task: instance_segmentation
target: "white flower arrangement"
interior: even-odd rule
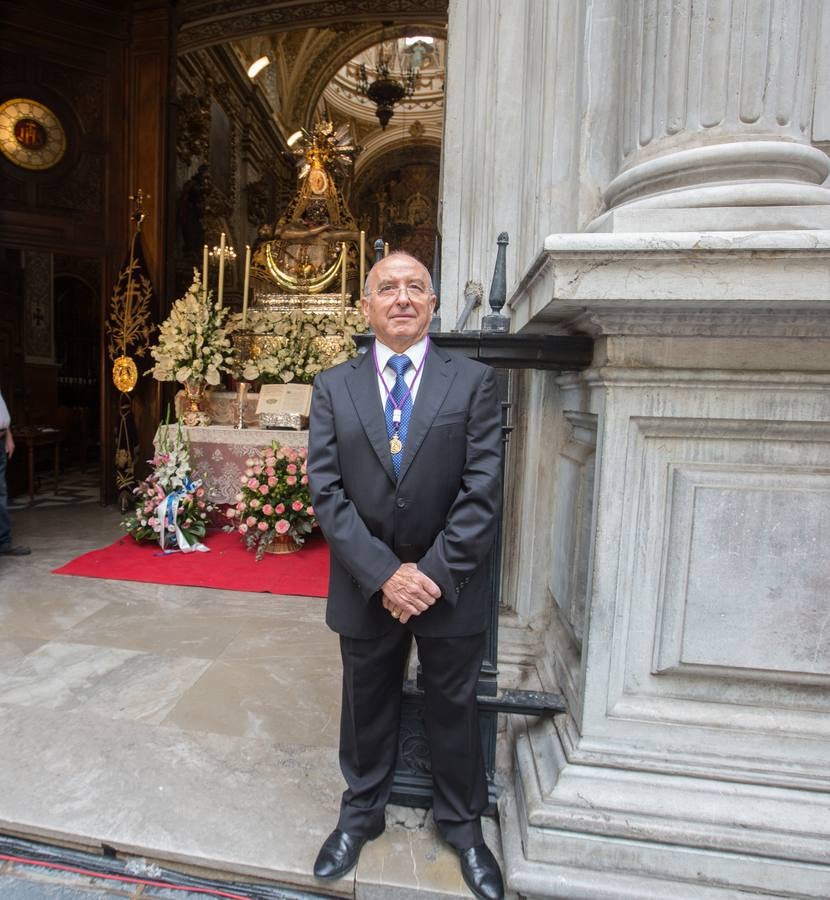
[[[169,426],[169,414],[163,431],[159,432],[156,455],[149,461],[154,470],[132,491],[136,496],[136,507],[120,525],[138,541],[160,541],[163,548],[169,539],[174,546],[178,539],[177,528],[188,548],[195,549],[205,535],[209,515],[215,507],[207,501],[201,481],[192,481],[189,443],[179,424],[174,432]],[[163,515],[160,510],[171,494],[177,501]]]
[[[194,279],[184,296],[175,302],[168,317],[160,327],[158,344],[149,350],[156,363],[150,371],[157,380],[185,383],[190,380],[200,380],[214,386],[220,383],[222,372],[232,372],[234,363],[226,322],[229,310],[215,302],[211,290],[204,299],[200,273],[194,268]]]
[[[342,320],[339,315],[294,311],[275,315],[266,311],[249,310],[247,314],[246,331],[276,339],[269,343],[269,352],[246,360],[241,375],[247,381],[255,380],[308,383],[321,371],[357,355],[352,335],[368,331],[368,325],[360,309],[348,307]],[[234,315],[228,325],[231,333],[241,328],[241,316]]]

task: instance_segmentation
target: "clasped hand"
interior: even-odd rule
[[[382,586],[383,597],[382,602],[385,609],[402,623],[406,623],[412,616],[416,616],[430,608],[441,595],[441,590],[435,582],[419,570],[414,563],[404,563]]]

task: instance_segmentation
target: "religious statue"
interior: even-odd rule
[[[351,335],[366,328],[361,313],[351,305],[352,294],[356,292],[363,267],[360,257],[366,243],[342,195],[338,181],[353,160],[356,149],[346,138],[346,127],[335,129],[330,122],[321,122],[309,133],[304,131],[294,150],[299,162],[297,191],[277,223],[260,225],[251,258],[250,279],[254,298],[241,332],[233,340],[244,378],[276,378],[281,381],[310,379],[317,371],[345,358],[355,350]]]
[[[298,189],[285,214],[274,227],[271,240],[264,240],[253,256],[254,268],[259,276],[274,282],[283,293],[317,294],[325,290],[354,256],[347,248],[347,244],[358,242],[359,229],[338,188],[335,176],[351,165],[356,149],[347,138],[345,126],[337,129],[329,122],[320,122],[311,134],[304,132],[294,151],[300,162]]]

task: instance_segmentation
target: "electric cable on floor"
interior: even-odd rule
[[[12,862],[21,865],[47,868],[53,870],[121,883],[125,883],[143,886],[161,887],[166,889],[194,893],[208,894],[228,900],[250,900],[250,895],[244,895],[217,890],[207,887],[183,886],[159,880],[140,879],[133,876],[123,876],[98,872],[83,868],[36,860],[28,858],[6,854],[0,854],[0,861]]]
[[[321,900],[323,895],[296,891],[279,886],[252,883],[220,882],[153,866],[153,875],[158,871],[159,878],[143,878],[128,871],[129,862],[118,858],[111,848],[104,847],[104,856],[26,841],[21,839],[0,835],[0,861],[48,869],[123,883],[163,888],[183,892],[207,894],[226,900]]]

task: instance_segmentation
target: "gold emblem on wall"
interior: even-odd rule
[[[127,393],[133,390],[137,383],[138,377],[138,372],[137,367],[133,359],[127,356],[120,356],[114,361],[112,371],[113,383],[118,390]]]
[[[0,104],[0,150],[6,158],[19,167],[30,170],[46,170],[60,162],[66,152],[66,137],[64,129],[56,114],[44,104],[32,99],[14,98]]]

